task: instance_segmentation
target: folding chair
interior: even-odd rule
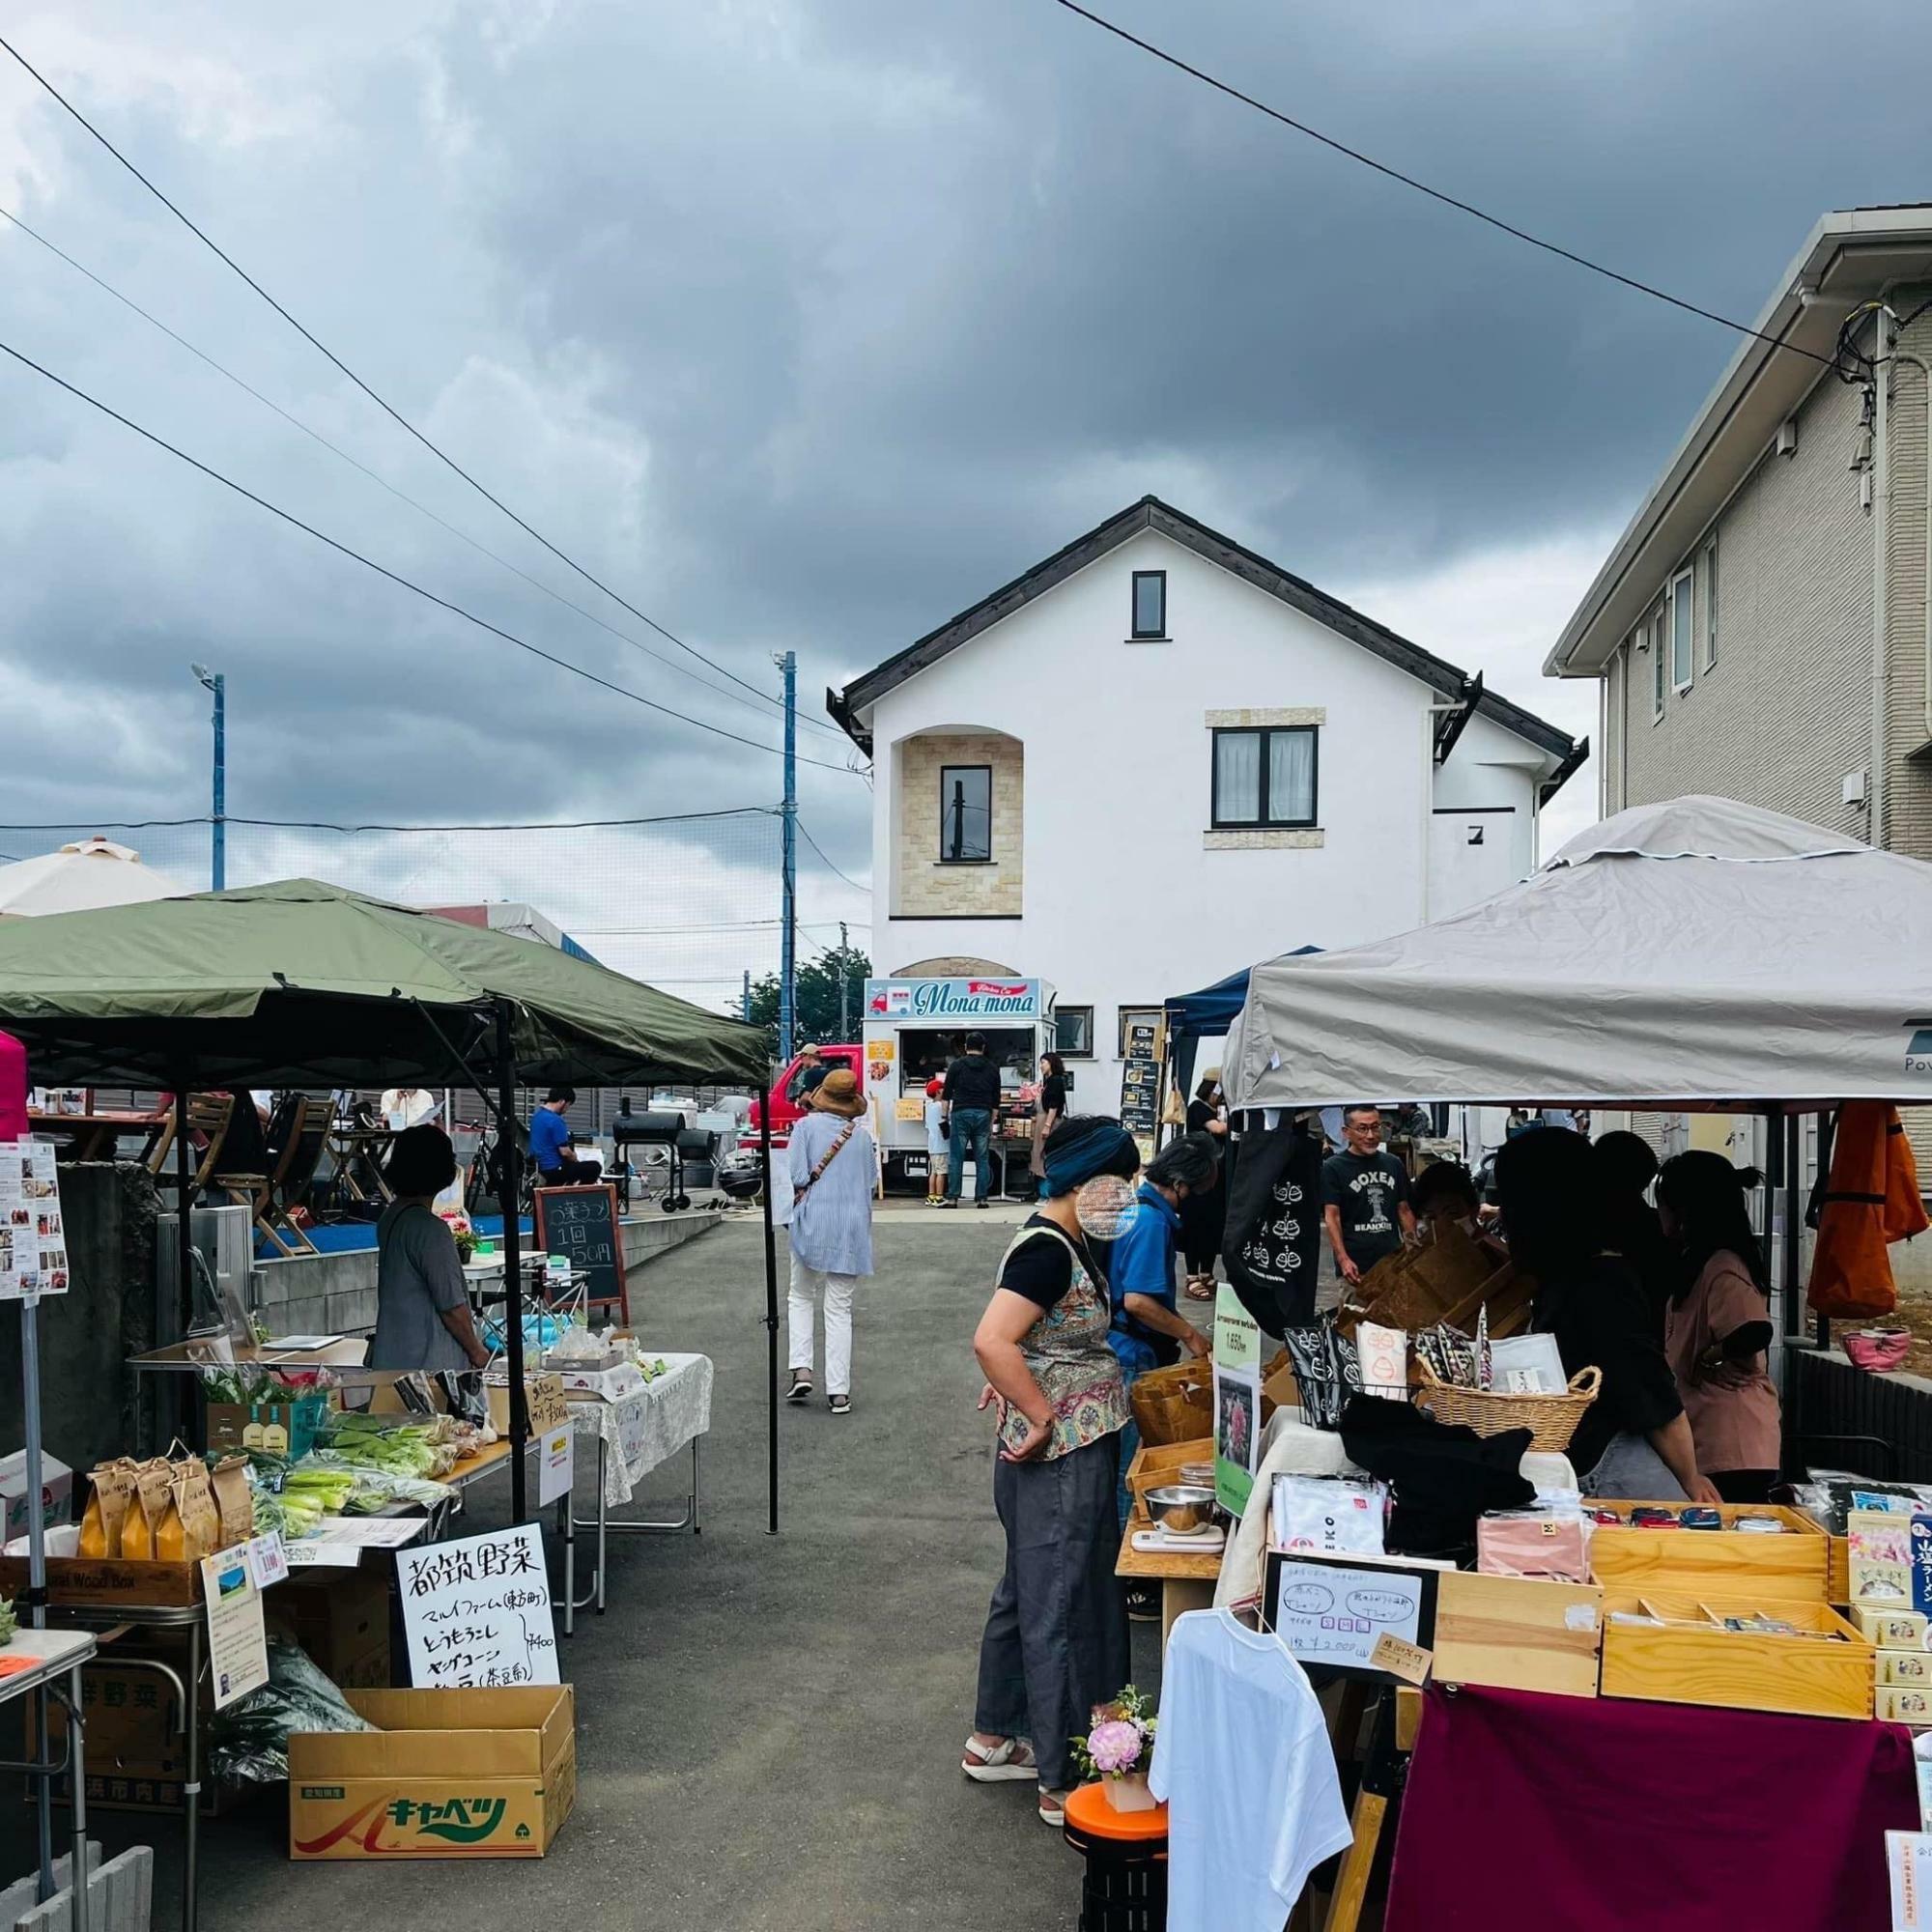
[[[318,1252],[301,1226],[293,1219],[294,1210],[306,1201],[333,1119],[333,1101],[327,1098],[296,1096],[285,1114],[270,1125],[270,1148],[280,1145],[280,1152],[271,1158],[271,1172],[258,1189],[252,1190],[255,1229],[284,1256]],[[283,1237],[284,1232],[297,1242],[292,1248]],[[227,1178],[216,1177],[216,1185],[227,1185]]]
[[[231,1094],[209,1093],[189,1095],[186,1108],[186,1122],[190,1145],[199,1144],[201,1151],[188,1181],[188,1201],[177,1204],[182,1211],[186,1211],[209,1184],[218,1165],[236,1104]],[[171,1102],[160,1128],[147,1151],[146,1164],[159,1186],[179,1186],[174,1165],[176,1113]]]

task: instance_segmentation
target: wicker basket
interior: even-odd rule
[[[1515,1430],[1529,1429],[1532,1452],[1560,1454],[1566,1451],[1584,1412],[1598,1396],[1602,1378],[1600,1370],[1590,1366],[1572,1378],[1566,1395],[1513,1393],[1468,1389],[1443,1382],[1424,1361],[1416,1361],[1419,1384],[1412,1394],[1415,1405],[1445,1425],[1466,1426],[1485,1438]]]

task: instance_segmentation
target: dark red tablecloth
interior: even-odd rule
[[[1884,1832],[1919,1828],[1910,1733],[1889,1724],[1608,1699],[1578,1699],[1476,1688],[1449,1693],[1432,1685],[1402,1804],[1385,1927],[1390,1932],[1851,1932],[1890,1923]]]

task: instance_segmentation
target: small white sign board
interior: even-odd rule
[[[397,1552],[398,1574],[412,1686],[425,1689],[492,1688],[558,1684],[559,1679],[551,1596],[541,1537],[536,1525],[527,1523],[475,1537]]]
[[[569,1421],[548,1430],[539,1440],[539,1505],[546,1506],[572,1493],[574,1475],[574,1431]]]
[[[216,1710],[229,1705],[269,1681],[263,1605],[250,1545],[243,1543],[201,1560],[208,1632],[210,1679]]]

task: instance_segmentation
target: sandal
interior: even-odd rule
[[[1214,1294],[1214,1282],[1211,1276],[1196,1276],[1188,1277],[1185,1287],[1185,1293],[1189,1298],[1202,1301],[1213,1300]]]
[[[1042,1788],[1038,1795],[1038,1814],[1042,1823],[1054,1829],[1063,1829],[1065,1822],[1065,1808],[1067,1794],[1049,1791]]]
[[[964,1747],[962,1771],[969,1779],[978,1782],[1009,1781],[1037,1778],[1037,1769],[1030,1744],[1021,1739],[1009,1737],[990,1748],[980,1744],[975,1737],[970,1736]]]
[[[792,1383],[785,1398],[788,1403],[798,1404],[808,1401],[813,1393],[813,1382],[810,1378],[795,1373]]]

